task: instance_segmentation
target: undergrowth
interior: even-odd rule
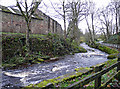
[[[2,57],[2,61],[3,67],[8,67],[13,66],[11,67],[18,65],[29,63],[40,63],[44,61],[44,60],[41,59],[49,59],[51,57],[57,57],[72,53],[75,53],[86,52],[86,50],[78,45],[78,44],[73,41],[74,42],[70,42],[70,39],[64,39],[63,37],[56,34],[52,34],[50,33],[46,35],[34,34],[36,35],[32,34],[30,36],[30,56],[27,52],[27,49],[25,45],[25,34],[9,33],[3,33],[2,40]],[[39,60],[40,59],[42,60]]]

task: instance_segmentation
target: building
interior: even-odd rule
[[[10,7],[0,6],[0,10],[2,13],[2,32],[6,32],[19,33],[25,33],[27,28],[26,25],[26,23],[23,16],[20,14],[19,10],[15,9]],[[61,25],[56,21],[50,17],[46,15],[46,14],[41,11],[37,9],[35,13],[32,17],[30,28],[31,28],[31,33],[34,34],[45,34],[52,33],[61,34],[62,36],[63,32]]]

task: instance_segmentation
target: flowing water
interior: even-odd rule
[[[77,53],[73,55],[65,55],[65,56],[60,58],[60,60],[50,62],[46,62],[39,64],[35,64],[31,66],[30,66],[27,68],[22,68],[14,69],[10,70],[2,71],[2,84],[3,88],[9,89],[7,88],[12,87],[18,86],[16,87],[26,86],[30,84],[35,84],[47,79],[51,79],[59,76],[68,73],[75,71],[74,69],[76,68],[83,67],[88,67],[107,61],[107,55],[109,55],[105,53],[93,48],[91,48],[87,45],[84,43],[83,42],[80,46],[84,47],[88,52],[86,53]]]

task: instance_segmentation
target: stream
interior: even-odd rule
[[[89,67],[97,64],[102,63],[108,60],[107,57],[108,54],[105,53],[100,51],[101,50],[95,49],[90,47],[84,43],[83,43],[79,45],[83,47],[89,52],[85,53],[77,53],[73,55],[66,55],[60,58],[60,60],[48,62],[46,62],[39,64],[35,64],[31,66],[30,66],[27,68],[21,68],[23,67],[16,69],[15,69],[10,70],[2,71],[2,89],[9,89],[11,87],[19,87],[26,86],[30,84],[35,84],[47,79],[50,79],[55,78],[61,75],[75,71],[74,69],[76,68],[83,67]],[[16,89],[14,88],[13,88],[11,89]]]

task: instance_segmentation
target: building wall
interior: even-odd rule
[[[41,17],[43,20],[35,18],[32,18],[30,27],[31,29],[31,33],[36,34],[45,34],[50,33],[48,32],[62,34],[62,29],[60,24],[59,23],[48,16],[41,12],[39,12],[39,15],[41,15]],[[26,23],[24,19],[20,14],[16,14],[9,12],[2,11],[2,31],[4,32],[8,32],[21,33],[25,33],[27,28],[26,27]]]

